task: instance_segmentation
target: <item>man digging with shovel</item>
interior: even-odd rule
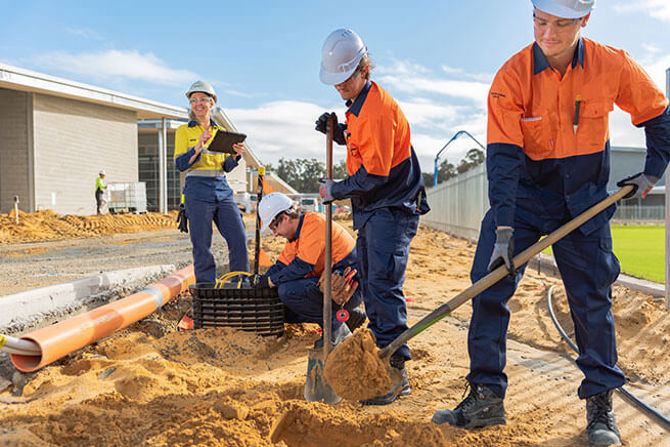
[[[535,42],[512,57],[497,73],[489,92],[487,165],[491,208],[483,219],[471,275],[474,283],[500,265],[505,265],[510,274],[474,298],[468,341],[470,358],[469,395],[454,409],[435,412],[433,422],[467,429],[506,423],[503,401],[508,379],[504,373],[507,330],[510,314],[507,304],[523,274],[526,265],[514,265],[513,256],[606,197],[609,174],[609,150],[608,115],[614,103],[630,114],[634,125],[645,128],[648,149],[644,171],[618,182],[618,186],[633,185],[627,198],[643,198],[663,174],[670,156],[670,116],[667,99],[646,74],[625,52],[580,37],[580,31],[588,22],[595,0],[532,0]],[[619,274],[619,262],[613,253],[609,221],[614,212],[612,205],[553,245],[553,252],[566,289],[580,354],[576,362],[585,376],[578,390],[579,397],[586,400],[588,439],[594,445],[620,445],[621,439],[612,410],[612,391],[625,383],[625,376],[617,366],[615,330],[611,307],[611,285]]]
[[[252,282],[259,287],[277,287],[279,297],[286,307],[285,312],[285,320],[289,323],[323,323],[323,281],[321,277],[324,271],[325,232],[326,220],[320,212],[301,212],[295,209],[292,200],[287,196],[278,192],[272,192],[261,199],[258,208],[259,215],[263,223],[263,230],[269,228],[275,236],[281,236],[288,240],[286,245],[275,264],[271,266],[264,275],[253,277]],[[362,302],[362,297],[358,287],[355,241],[344,228],[333,222],[332,251],[333,270],[332,281],[332,302],[334,318],[332,320],[332,344],[336,345],[350,335],[353,331],[364,323],[366,316],[363,310],[359,307]],[[323,338],[314,343],[318,350],[323,344]]]

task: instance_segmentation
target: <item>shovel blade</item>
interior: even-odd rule
[[[337,404],[341,399],[334,391],[327,381],[324,372],[324,366],[321,350],[313,350],[309,350],[306,381],[304,389],[304,396],[307,401],[314,402],[323,402],[327,404]]]

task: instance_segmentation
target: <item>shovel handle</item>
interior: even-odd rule
[[[326,229],[325,242],[324,265],[324,283],[323,306],[323,358],[324,366],[332,347],[331,343],[332,323],[332,224],[332,203],[326,204]],[[327,120],[326,145],[326,179],[332,179],[333,137],[333,118],[331,117]]]
[[[388,345],[380,351],[379,355],[383,358],[390,357],[396,350],[410,339],[417,335],[448,315],[464,303],[470,300],[509,274],[506,266],[502,265],[444,304],[439,307],[401,334]],[[625,185],[618,191],[590,208],[575,218],[566,223],[547,236],[526,249],[513,258],[513,266],[520,266],[526,264],[531,258],[559,240],[605,209],[625,196],[633,189],[633,185]]]

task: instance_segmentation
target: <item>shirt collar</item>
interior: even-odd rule
[[[189,128],[194,127],[199,125],[199,123],[195,120],[191,120],[188,122],[188,126]],[[210,126],[212,127],[216,127],[217,125],[211,117],[210,119]]]
[[[368,80],[363,88],[355,100],[355,101],[348,100],[345,104],[346,104],[348,108],[347,112],[353,113],[357,118],[359,114],[363,104],[372,85],[372,82]]]
[[[546,69],[546,68],[550,68],[550,65],[541,49],[539,45],[535,42],[533,45],[533,51],[534,73],[536,75],[540,73]],[[576,48],[573,56],[572,65],[573,70],[579,62],[584,69],[584,43],[582,38],[580,37]]]
[[[291,242],[292,242],[298,239],[299,238],[302,227],[304,220],[305,214],[301,214],[299,218],[299,223],[297,227],[296,231],[293,238],[288,241]]]

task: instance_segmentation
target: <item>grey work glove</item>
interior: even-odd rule
[[[488,267],[488,271],[491,272],[504,264],[507,268],[510,274],[515,274],[515,268],[513,262],[513,228],[509,227],[505,227],[496,229],[496,239],[493,252]]]
[[[626,185],[633,185],[634,187],[632,191],[622,198],[625,199],[634,199],[639,198],[644,199],[657,182],[658,182],[659,178],[640,172],[632,176],[623,179],[617,182],[617,186],[622,187]]]
[[[347,144],[344,135],[344,131],[345,125],[338,124],[338,120],[337,116],[335,112],[330,113],[326,112],[321,115],[315,122],[315,130],[325,134],[327,133],[327,122],[329,118],[333,117],[333,140],[341,145]]]
[[[331,203],[335,200],[332,194],[332,187],[335,182],[331,179],[326,178],[322,178],[320,181],[321,185],[319,189],[319,193],[322,199],[322,202],[325,204]]]

